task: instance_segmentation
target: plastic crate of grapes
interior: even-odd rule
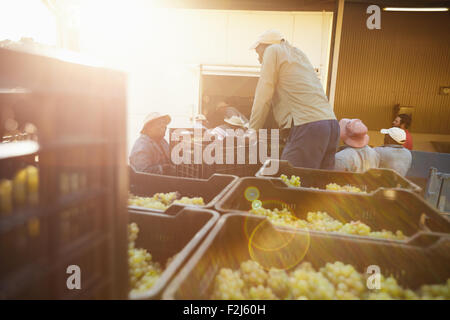
[[[282,174],[286,175],[288,179],[293,175],[300,178],[301,188],[318,188],[325,191],[327,184],[334,183],[342,186],[349,185],[356,187],[363,191],[370,193],[380,188],[400,188],[409,190],[419,194],[423,191],[421,188],[407,179],[401,176],[393,170],[389,169],[370,169],[363,173],[356,173],[340,171],[316,169],[293,167],[288,161],[282,160],[268,160],[254,176],[265,178],[274,178],[279,179]],[[274,173],[272,167],[279,168]]]
[[[339,192],[326,192],[309,189],[298,189],[287,187],[282,181],[257,178],[242,178],[216,203],[216,210],[222,213],[233,212],[249,213],[250,209],[255,214],[266,216],[275,224],[299,228],[306,228],[313,232],[333,234],[340,237],[345,237],[373,239],[379,241],[406,241],[421,231],[439,233],[449,236],[450,230],[450,223],[423,199],[417,195],[409,191],[401,189],[380,189],[370,194]]]
[[[169,282],[176,273],[215,224],[219,217],[218,213],[212,210],[198,209],[190,207],[172,206],[168,215],[155,212],[145,212],[129,210],[129,223],[136,223],[139,230],[135,244],[135,248],[142,248],[148,251],[151,255],[151,261],[159,263],[161,270],[147,279],[136,279],[136,285],[129,284],[132,290],[129,294],[129,299],[158,299]],[[130,265],[131,269],[129,271],[130,276],[134,276],[136,272],[142,272],[136,264],[137,269]],[[134,256],[130,254],[130,261]],[[153,286],[148,285],[153,282]]]
[[[395,243],[387,243],[331,237],[327,235],[310,233],[303,230],[291,230],[275,227],[262,217],[243,214],[231,214],[221,217],[214,228],[164,292],[163,299],[191,300],[204,299],[379,299],[395,298],[393,299],[418,298],[411,292],[419,289],[422,285],[445,284],[450,275],[450,256],[448,252],[449,238],[428,234],[422,234],[422,245],[418,247]],[[442,294],[442,288],[436,294],[436,288],[424,287],[420,295],[423,297]],[[413,291],[399,291],[394,281],[388,276],[394,276],[399,286]],[[447,282],[446,296],[447,300],[449,282]]]
[[[159,175],[155,174],[138,173],[129,168],[130,193],[134,196],[143,197],[151,197],[157,193],[168,193],[177,192],[179,196],[193,198],[202,197],[204,205],[197,205],[203,208],[212,208],[215,204],[232,185],[239,178],[231,175],[214,174],[208,179],[199,179]],[[158,209],[155,205],[150,210],[163,212],[170,204],[167,204]],[[135,205],[129,205],[129,208],[137,210],[146,210],[147,208]]]

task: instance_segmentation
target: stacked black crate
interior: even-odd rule
[[[33,173],[30,164],[23,165],[24,159],[33,160],[38,176],[38,198],[29,194],[30,186],[26,190],[26,205],[22,208],[15,205],[7,216],[3,214],[0,223],[1,241],[1,260],[13,261],[12,267],[0,273],[1,298],[46,298],[61,299],[84,298],[127,298],[127,279],[126,226],[127,222],[126,201],[127,194],[125,77],[121,73],[80,63],[66,62],[61,55],[57,59],[46,56],[0,49],[0,87],[4,93],[0,94],[2,139],[11,136],[9,124],[16,123],[16,135],[28,134],[27,144],[34,142],[37,149],[24,150],[23,154],[15,155],[13,150],[17,149],[17,141],[9,141],[3,144],[2,178],[22,173],[11,168],[30,169],[22,178],[27,186]],[[24,242],[25,251],[10,251],[8,243],[17,245]],[[26,242],[16,238],[21,232]]]

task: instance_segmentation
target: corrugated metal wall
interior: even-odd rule
[[[366,11],[368,5],[349,3],[345,5],[335,100],[335,110],[338,118],[361,118],[371,130],[376,130],[390,125],[394,105],[398,103],[405,106],[414,106],[412,131],[416,132],[450,134],[450,96],[439,95],[439,86],[450,86],[450,13],[381,12],[381,30],[369,30],[366,26],[366,21],[369,16]]]

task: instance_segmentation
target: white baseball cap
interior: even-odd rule
[[[397,142],[401,144],[404,144],[406,140],[406,133],[403,129],[396,127],[391,127],[393,128],[386,129],[382,129],[379,131],[383,134],[387,134],[393,139]]]
[[[250,50],[251,50],[255,49],[258,45],[262,43],[265,44],[279,44],[283,39],[284,41],[284,36],[278,30],[274,29],[271,29],[266,31],[259,36],[257,40],[250,48]]]

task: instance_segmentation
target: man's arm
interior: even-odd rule
[[[257,130],[262,128],[264,124],[271,106],[272,99],[277,79],[277,54],[275,46],[269,46],[264,53],[263,61],[261,69],[260,78],[258,82],[255,94],[254,103],[253,103],[249,127],[251,129]]]

